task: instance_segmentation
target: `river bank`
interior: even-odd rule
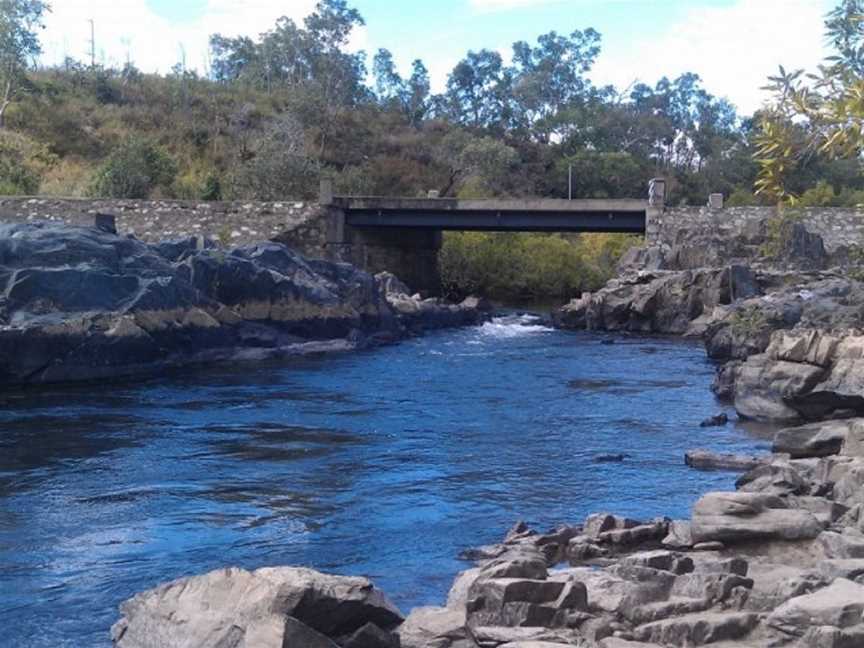
[[[846,415],[846,419],[780,431],[770,447],[741,447],[738,452],[757,464],[734,484],[725,477],[719,491],[698,497],[710,486],[703,480],[688,499],[697,501],[688,520],[686,507],[655,508],[657,517],[639,517],[651,496],[634,479],[646,469],[615,438],[605,447],[595,445],[586,459],[604,476],[623,468],[621,483],[637,498],[630,518],[612,498],[609,513],[589,514],[583,522],[540,533],[518,524],[503,542],[468,552],[479,564],[458,577],[445,607],[417,607],[405,618],[369,582],[290,569],[217,571],[140,594],[122,607],[122,617],[113,630],[115,645],[127,647],[187,645],[275,646],[487,648],[549,648],[562,645],[613,648],[665,645],[773,646],[794,643],[801,646],[856,647],[862,639],[862,587],[856,580],[864,571],[864,536],[861,532],[862,435],[853,386],[846,393],[819,385],[855,375],[854,333],[813,331],[803,326],[853,320],[858,314],[856,283],[841,274],[737,262],[724,267],[672,269],[656,262],[660,255],[649,252],[630,260],[650,259],[594,295],[584,295],[555,316],[559,325],[581,328],[685,334],[706,339],[711,357],[729,361],[714,384],[718,395],[732,397],[735,409],[813,417]],[[603,360],[589,372],[564,381],[575,393],[599,391],[630,408],[642,392],[649,409],[631,421],[639,428],[663,404],[679,406],[682,368],[655,366],[662,374],[645,382],[659,342],[646,345],[647,364],[640,367],[630,347],[622,356],[624,372],[635,372],[634,390],[623,376],[603,381]],[[684,471],[683,453],[692,447],[692,435],[670,447],[668,433],[681,426],[679,409],[669,412],[660,439]],[[726,427],[698,428],[715,410],[705,405],[684,429],[701,429],[700,442],[726,435]],[[551,447],[543,441],[564,422],[559,420],[537,438],[538,447],[518,452],[533,465]],[[523,374],[552,350],[541,345],[538,356],[506,362]],[[658,494],[681,489],[682,476],[657,480]],[[594,338],[606,361],[623,340]],[[563,489],[568,502],[598,486],[591,479],[580,487]],[[403,300],[409,313],[418,299],[386,297],[388,309]],[[491,461],[498,450],[490,449],[482,460],[488,471],[502,470]],[[510,394],[527,386],[523,378],[501,385]],[[512,476],[520,483],[539,479],[537,471]],[[404,295],[385,286],[393,279],[381,277],[382,294]],[[501,485],[477,497],[482,506]],[[502,322],[491,322],[488,331],[509,330]],[[500,377],[502,368],[488,368],[482,375]],[[494,446],[520,448],[519,439],[504,445],[499,438]],[[519,405],[524,412],[534,411],[538,401]],[[584,449],[589,436],[569,440]],[[759,418],[790,423],[792,416]],[[474,385],[461,388],[474,401]],[[699,456],[702,462],[715,460],[710,452]],[[248,444],[248,452],[257,452],[258,441]],[[570,466],[567,453],[558,463]],[[477,415],[465,411],[464,422]]]
[[[372,614],[356,620],[349,633],[322,626],[304,610],[290,605],[278,609],[274,646],[301,626],[315,633],[316,645],[458,648],[548,648],[565,645],[618,648],[707,645],[760,647],[791,645],[814,648],[851,648],[864,644],[864,499],[864,426],[860,370],[862,287],[843,270],[813,270],[831,266],[819,238],[794,226],[775,259],[762,259],[767,232],[750,233],[751,241],[727,240],[717,232],[694,231],[678,248],[636,251],[622,265],[622,276],[597,293],[584,295],[556,313],[556,323],[566,328],[675,334],[704,339],[710,356],[723,363],[713,386],[718,395],[730,399],[739,416],[785,424],[804,423],[777,431],[769,453],[739,458],[695,453],[701,465],[750,465],[732,488],[699,496],[688,518],[633,519],[609,513],[591,514],[581,523],[541,534],[520,523],[499,543],[470,553],[479,563],[456,580],[445,607],[414,609],[409,616],[376,623]],[[216,573],[170,586],[168,590],[146,592],[125,605],[114,635],[119,646],[141,646],[141,629],[156,625],[183,634],[182,628],[163,619],[170,612],[192,613],[212,588],[236,587],[236,575]],[[284,574],[283,579],[262,575],[269,586],[315,598],[320,587]],[[248,631],[257,617],[245,608],[228,615]],[[334,606],[351,606],[349,596]],[[721,416],[705,423],[724,423]]]
[[[470,298],[458,305],[414,295],[396,278],[384,272],[376,278],[347,264],[307,259],[283,245],[270,242],[227,250],[201,236],[149,245],[131,237],[119,237],[111,227],[81,227],[45,222],[0,226],[0,381],[0,385],[40,384],[92,380],[156,373],[173,367],[245,360],[257,360],[330,350],[354,349],[392,342],[429,329],[474,324],[489,317],[489,309],[481,300]]]
[[[233,565],[251,571],[267,565],[303,565],[327,572],[371,578],[403,612],[444,602],[454,576],[471,565],[458,557],[465,549],[497,541],[519,517],[541,530],[584,517],[595,510],[612,510],[628,516],[684,516],[703,491],[732,489],[735,478],[730,473],[692,471],[682,463],[680,451],[697,438],[714,453],[755,454],[767,450],[765,438],[733,425],[706,431],[698,426],[707,416],[721,411],[709,389],[715,371],[697,343],[672,339],[558,331],[533,318],[508,316],[477,326],[435,331],[376,349],[179,371],[157,378],[112,381],[110,389],[94,389],[92,384],[52,385],[0,393],[0,565],[0,621],[11,644],[22,648],[108,645],[120,602],[165,580]],[[615,452],[628,455],[622,462],[600,461]]]

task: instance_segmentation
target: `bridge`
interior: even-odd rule
[[[665,186],[660,179],[652,181],[647,200],[565,200],[561,199],[467,200],[448,198],[410,198],[334,196],[329,182],[323,181],[319,202],[327,217],[327,253],[330,258],[347,261],[373,272],[390,269],[414,289],[435,292],[439,282],[437,257],[444,231],[553,232],[605,232],[643,234],[651,230],[653,220],[662,212]]]

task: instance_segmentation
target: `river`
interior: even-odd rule
[[[550,330],[533,318],[513,315],[474,328],[446,331],[369,351],[301,358],[288,362],[220,367],[148,380],[3,393],[0,406],[0,645],[14,647],[107,646],[120,601],[162,581],[231,564],[247,567],[298,563],[327,571],[371,576],[404,611],[421,604],[441,604],[456,572],[469,566],[457,558],[462,549],[498,541],[518,518],[542,528],[581,521],[588,512],[607,510],[640,518],[687,515],[692,502],[706,490],[733,488],[734,474],[696,472],[683,466],[683,450],[698,446],[731,453],[765,450],[768,443],[736,426],[702,429],[698,422],[723,410],[709,390],[714,371],[700,344],[660,338],[618,337]],[[621,463],[596,462],[604,453],[626,453]]]

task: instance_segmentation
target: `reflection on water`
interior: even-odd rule
[[[721,410],[708,391],[713,372],[700,347],[669,340],[601,337],[552,331],[533,318],[511,316],[472,329],[444,332],[376,351],[222,368],[145,381],[3,394],[0,403],[0,623],[11,646],[108,646],[108,630],[121,600],[164,580],[231,564],[249,568],[275,564],[305,564],[326,570],[371,576],[403,607],[440,603],[455,573],[466,565],[456,558],[464,548],[496,541],[518,517],[542,527],[581,520],[590,511],[611,510],[632,516],[683,515],[704,489],[732,487],[733,474],[690,472],[682,463],[683,450],[697,445],[727,452],[754,452],[767,443],[734,427],[700,430],[699,421]],[[603,453],[626,453],[622,463],[593,462]]]

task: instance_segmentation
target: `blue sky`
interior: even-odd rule
[[[790,68],[815,66],[823,55],[822,17],[834,4],[834,0],[434,0],[355,0],[351,3],[365,18],[368,25],[353,36],[352,47],[374,53],[380,46],[392,50],[400,67],[407,71],[413,58],[422,58],[432,74],[434,87],[442,89],[447,73],[469,49],[493,48],[506,57],[514,40],[534,41],[538,35],[552,30],[567,33],[575,29],[596,28],[603,36],[603,51],[591,76],[596,83],[611,83],[622,88],[637,80],[653,84],[663,75],[674,76],[689,70],[701,74],[709,91],[729,98],[746,113],[758,108],[763,98],[758,88],[780,63]],[[88,50],[89,18],[95,18],[98,57],[109,65],[131,60],[144,70],[165,72],[184,55],[189,66],[202,70],[207,67],[207,36],[213,32],[254,35],[269,28],[281,14],[300,20],[313,8],[315,0],[56,0],[44,39],[46,62],[58,62],[67,54],[83,59]]]

